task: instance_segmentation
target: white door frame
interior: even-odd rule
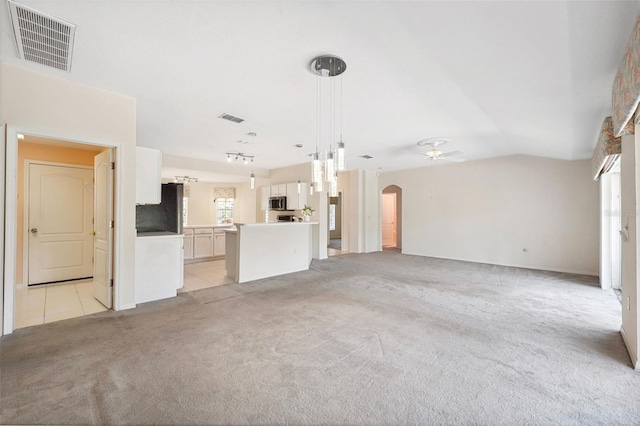
[[[52,166],[57,166],[75,168],[80,168],[89,170],[93,170],[92,166],[81,165],[66,163],[53,162],[29,159],[25,159],[24,176],[24,192],[23,190],[24,198],[23,225],[23,282],[22,284],[28,287],[29,279],[28,280],[29,270],[29,240],[28,236],[29,228],[28,218],[30,205],[30,196],[29,185],[30,181],[29,176],[29,166],[33,164]]]
[[[79,144],[100,146],[115,149],[115,164],[122,164],[122,142],[105,141],[79,135],[71,135],[57,132],[11,125],[7,124],[6,135],[5,200],[17,200],[18,141],[17,137],[18,133],[65,141]],[[3,323],[2,334],[11,334],[14,330],[16,271],[17,223],[17,201],[5,203],[5,217],[4,262]],[[121,236],[122,232],[121,226],[123,213],[121,196],[123,183],[119,173],[120,168],[116,167],[114,171],[114,244],[113,248],[114,292],[114,310],[119,310],[125,308],[120,305],[118,284],[122,282],[120,275],[120,257],[122,240]]]

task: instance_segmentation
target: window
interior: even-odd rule
[[[183,197],[182,216],[182,220],[183,226],[187,226],[188,210],[188,197]]]
[[[232,222],[233,220],[233,210],[234,198],[227,198],[221,197],[216,199],[216,203],[217,213],[216,212],[217,223]]]

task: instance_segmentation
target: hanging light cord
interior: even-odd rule
[[[340,142],[342,142],[343,126],[343,77],[344,76],[340,75]]]

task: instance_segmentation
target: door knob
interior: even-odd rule
[[[30,232],[34,234],[38,232],[38,229],[36,228],[32,228],[31,227]]]

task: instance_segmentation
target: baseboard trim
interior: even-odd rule
[[[225,259],[225,255],[219,255],[215,256],[201,258],[185,259],[184,260],[184,264],[192,264],[197,263],[208,262],[218,260],[223,260]]]
[[[124,310],[136,308],[137,305],[134,303],[130,304],[126,304],[121,306],[119,310]]]
[[[488,261],[484,261],[461,258],[437,256],[419,253],[413,253],[406,251],[402,251],[402,254],[436,258],[437,259],[460,261],[474,263],[517,268],[552,272],[556,272],[599,277],[599,273],[591,271],[576,270],[557,268],[544,267],[527,265],[500,263],[493,263]]]
[[[622,337],[631,360],[632,366],[635,370],[640,370],[640,363],[638,359],[638,357],[633,348],[630,344],[625,332],[624,327],[621,326],[620,331],[620,333]]]

